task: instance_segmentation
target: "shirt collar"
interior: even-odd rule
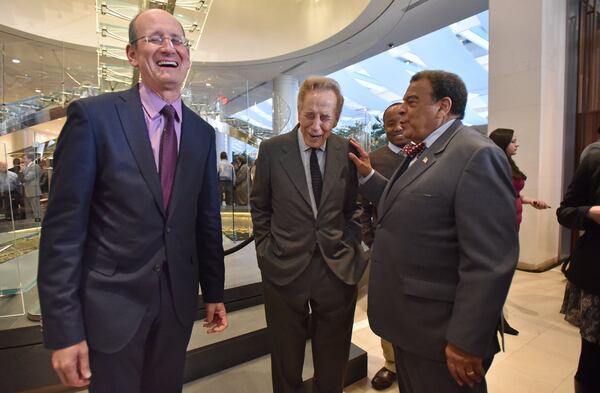
[[[388,147],[393,153],[398,154],[402,151],[403,147],[399,146],[396,145],[388,141]]]
[[[139,90],[141,102],[144,110],[149,117],[154,120],[161,115],[160,112],[165,105],[170,104],[175,108],[176,114],[176,121],[180,123],[182,116],[182,104],[181,97],[178,97],[174,102],[170,103],[164,100],[157,94],[146,86],[140,81]]]
[[[297,132],[298,136],[298,141],[301,153],[312,148],[311,147],[305,144],[301,130],[298,128]],[[326,152],[326,148],[327,140],[323,141],[325,142],[317,149]]]
[[[423,142],[424,142],[426,147],[428,148],[432,146],[435,142],[453,123],[453,122],[458,119],[452,119],[450,120],[439,127],[425,138]]]

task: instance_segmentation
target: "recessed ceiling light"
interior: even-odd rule
[[[39,89],[35,89],[36,94],[37,93],[41,93],[41,90]]]
[[[211,87],[212,85],[212,84],[208,82],[206,83],[205,84],[206,87]]]
[[[20,59],[14,58],[12,60],[13,63],[18,64],[21,62]]]

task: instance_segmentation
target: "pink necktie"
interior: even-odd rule
[[[175,130],[175,121],[176,113],[175,108],[171,105],[165,105],[160,112],[165,117],[165,126],[161,137],[159,155],[159,174],[162,188],[164,208],[167,211],[173,186],[178,155],[177,140],[177,136]]]

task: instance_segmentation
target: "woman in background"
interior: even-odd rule
[[[522,213],[523,205],[530,205],[537,209],[546,209],[551,207],[547,203],[541,200],[533,199],[526,197],[520,193],[524,187],[527,177],[518,167],[512,157],[516,154],[519,146],[513,129],[497,128],[489,135],[490,139],[504,151],[510,164],[512,171],[512,182],[515,192],[516,198],[515,202],[516,206],[517,222],[519,226],[522,220]],[[512,335],[519,335],[518,331],[509,325],[503,316],[504,333]]]
[[[244,206],[248,204],[249,182],[249,173],[248,166],[246,163],[246,157],[243,155],[238,155],[236,158],[236,165],[235,165],[237,169],[234,190],[235,200],[237,205]]]
[[[561,312],[565,314],[565,320],[579,327],[582,341],[578,367],[575,377],[575,393],[600,392],[600,150],[591,150],[582,160],[557,212],[559,223],[568,228],[585,232],[579,238],[570,260],[563,269],[568,280]]]

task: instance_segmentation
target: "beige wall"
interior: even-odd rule
[[[564,115],[565,45],[566,6],[564,0],[490,0],[489,103],[489,131],[502,127],[515,129],[520,147],[515,161],[528,177],[523,195],[547,201],[553,208],[540,211],[524,205],[523,220],[520,231],[520,266],[525,268],[540,269],[557,259],[558,251],[559,228],[554,212],[561,199]]]

